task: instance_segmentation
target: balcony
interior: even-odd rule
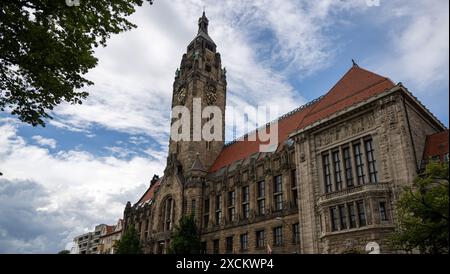
[[[324,204],[331,203],[342,198],[346,198],[351,196],[355,196],[366,193],[388,193],[391,191],[390,182],[379,182],[377,183],[368,183],[343,189],[343,190],[336,191],[324,194],[319,197],[318,204],[319,206]]]

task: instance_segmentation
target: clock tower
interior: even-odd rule
[[[193,173],[206,173],[223,148],[225,135],[226,72],[222,67],[220,54],[216,50],[216,45],[208,33],[208,20],[204,12],[198,21],[198,32],[196,36],[188,46],[187,51],[182,57],[180,68],[176,70],[173,86],[171,127],[171,134],[167,167],[165,172],[168,176],[174,172],[189,178]],[[201,132],[209,128],[208,132],[220,137],[209,141]],[[210,127],[212,119],[219,122],[216,127]],[[205,108],[216,110],[212,113],[204,112]],[[177,112],[173,110],[182,108],[185,112]],[[181,139],[174,135],[186,137]]]

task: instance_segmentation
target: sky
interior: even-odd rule
[[[166,162],[173,79],[187,46],[197,33],[197,21],[205,7],[209,23],[209,34],[216,44],[227,73],[227,105],[238,107],[265,105],[277,106],[281,115],[326,93],[351,66],[353,59],[362,67],[389,78],[395,83],[402,82],[447,128],[449,120],[449,2],[445,0],[337,0],[307,1],[281,0],[229,1],[187,0],[156,0],[153,5],[144,4],[129,19],[139,27],[111,37],[107,47],[97,49],[95,55],[99,60],[98,66],[88,72],[87,77],[96,84],[86,90],[91,94],[82,105],[61,104],[52,113],[54,120],[47,120],[45,128],[26,125],[7,113],[0,113],[0,170],[4,175],[0,177],[0,253],[52,253],[71,248],[73,237],[90,230],[99,223],[114,224],[123,216],[123,210],[127,201],[136,202],[148,187],[153,174],[162,174]],[[226,141],[244,134],[226,126]]]

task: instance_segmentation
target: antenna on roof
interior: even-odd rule
[[[358,66],[358,64],[354,61],[356,60],[352,59],[353,66]]]

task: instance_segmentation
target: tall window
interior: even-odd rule
[[[330,168],[329,155],[327,154],[322,156],[324,157],[322,158],[323,162],[323,170],[325,186],[325,192],[328,193],[332,191],[332,185],[331,181]]]
[[[210,205],[210,199],[205,199],[204,202],[204,211],[203,224],[205,228],[207,228],[209,223],[209,219]]]
[[[359,222],[359,226],[362,227],[362,226],[366,226],[366,217],[365,213],[364,202],[361,200],[356,202],[358,212]]]
[[[207,242],[203,241],[202,243],[201,241],[201,249],[200,254],[207,254]]]
[[[163,211],[164,225],[164,231],[167,231],[172,229],[173,211],[173,206],[174,202],[172,198],[170,197],[166,199],[164,204],[163,207],[164,213]]]
[[[299,223],[296,223],[292,225],[293,241],[293,243],[298,244],[300,241],[300,236]]]
[[[384,202],[379,202],[379,209],[380,217],[381,221],[385,221],[388,220],[386,208],[386,203]]]
[[[278,211],[283,209],[283,202],[282,183],[282,176],[280,175],[274,177],[274,196],[275,210]]]
[[[264,181],[260,181],[257,185],[257,192],[258,196],[257,197],[258,215],[264,215],[265,213],[265,183]]]
[[[291,171],[291,185],[292,201],[294,206],[297,206],[298,204],[298,199],[297,184],[296,180],[297,181],[296,171],[295,169]]]
[[[364,165],[362,157],[361,147],[360,144],[355,144],[353,148],[354,148],[354,154],[356,167],[357,175],[357,179],[358,185],[364,184],[365,182]]]
[[[322,156],[323,168],[323,176],[325,183],[325,191],[326,193],[331,192],[331,183],[330,164],[330,156],[327,154]]]
[[[332,231],[337,231],[338,229],[339,218],[338,214],[337,209],[336,207],[331,207],[330,210],[331,219]]]
[[[265,231],[263,230],[258,230],[260,231],[256,231],[256,246],[257,248],[261,248],[265,246]]]
[[[242,188],[242,215],[243,219],[248,219],[249,217],[250,208],[249,203],[249,186],[245,186],[243,187]]]
[[[258,188],[257,195],[258,193],[258,198],[264,198],[265,194],[265,181],[261,181],[259,182],[258,183]]]
[[[228,194],[228,217],[229,221],[234,221],[235,219],[235,191],[229,191]]]
[[[231,254],[229,253],[233,253],[233,236],[230,236],[226,238],[226,253]]]
[[[347,218],[346,214],[345,205],[339,205],[339,209],[340,223],[340,229],[346,229],[347,227]]]
[[[377,174],[376,165],[376,161],[374,157],[374,151],[373,146],[372,139],[370,139],[365,141],[365,145],[367,161],[368,166],[369,170],[369,178],[370,182],[374,183],[378,181]]]
[[[339,151],[335,151],[332,155],[333,159],[334,172],[335,182],[335,189],[337,190],[341,190],[342,188],[342,178],[341,173],[340,160]]]
[[[214,241],[213,239],[213,254],[219,254],[219,239],[215,239]]]
[[[194,199],[192,199],[191,204],[191,212],[194,216],[196,213],[196,200]]]
[[[355,228],[357,224],[356,223],[356,215],[354,203],[348,203],[347,206],[348,210],[349,218],[350,223],[349,224],[350,228]]]
[[[248,235],[246,232],[245,234],[241,234],[240,237],[241,250],[246,251],[244,250],[248,250]]]
[[[219,195],[216,195],[216,199],[215,204],[216,208],[215,209],[215,217],[216,225],[220,225],[221,224],[222,214],[221,207],[222,201],[222,197],[219,193]]]
[[[282,245],[283,241],[282,231],[282,227],[281,226],[273,229],[273,234],[274,238],[273,242],[275,246],[279,246]]]
[[[352,163],[351,160],[350,149],[349,147],[345,147],[344,149],[343,147],[344,161],[344,166],[345,170],[346,182],[347,187],[352,187],[353,185]]]

